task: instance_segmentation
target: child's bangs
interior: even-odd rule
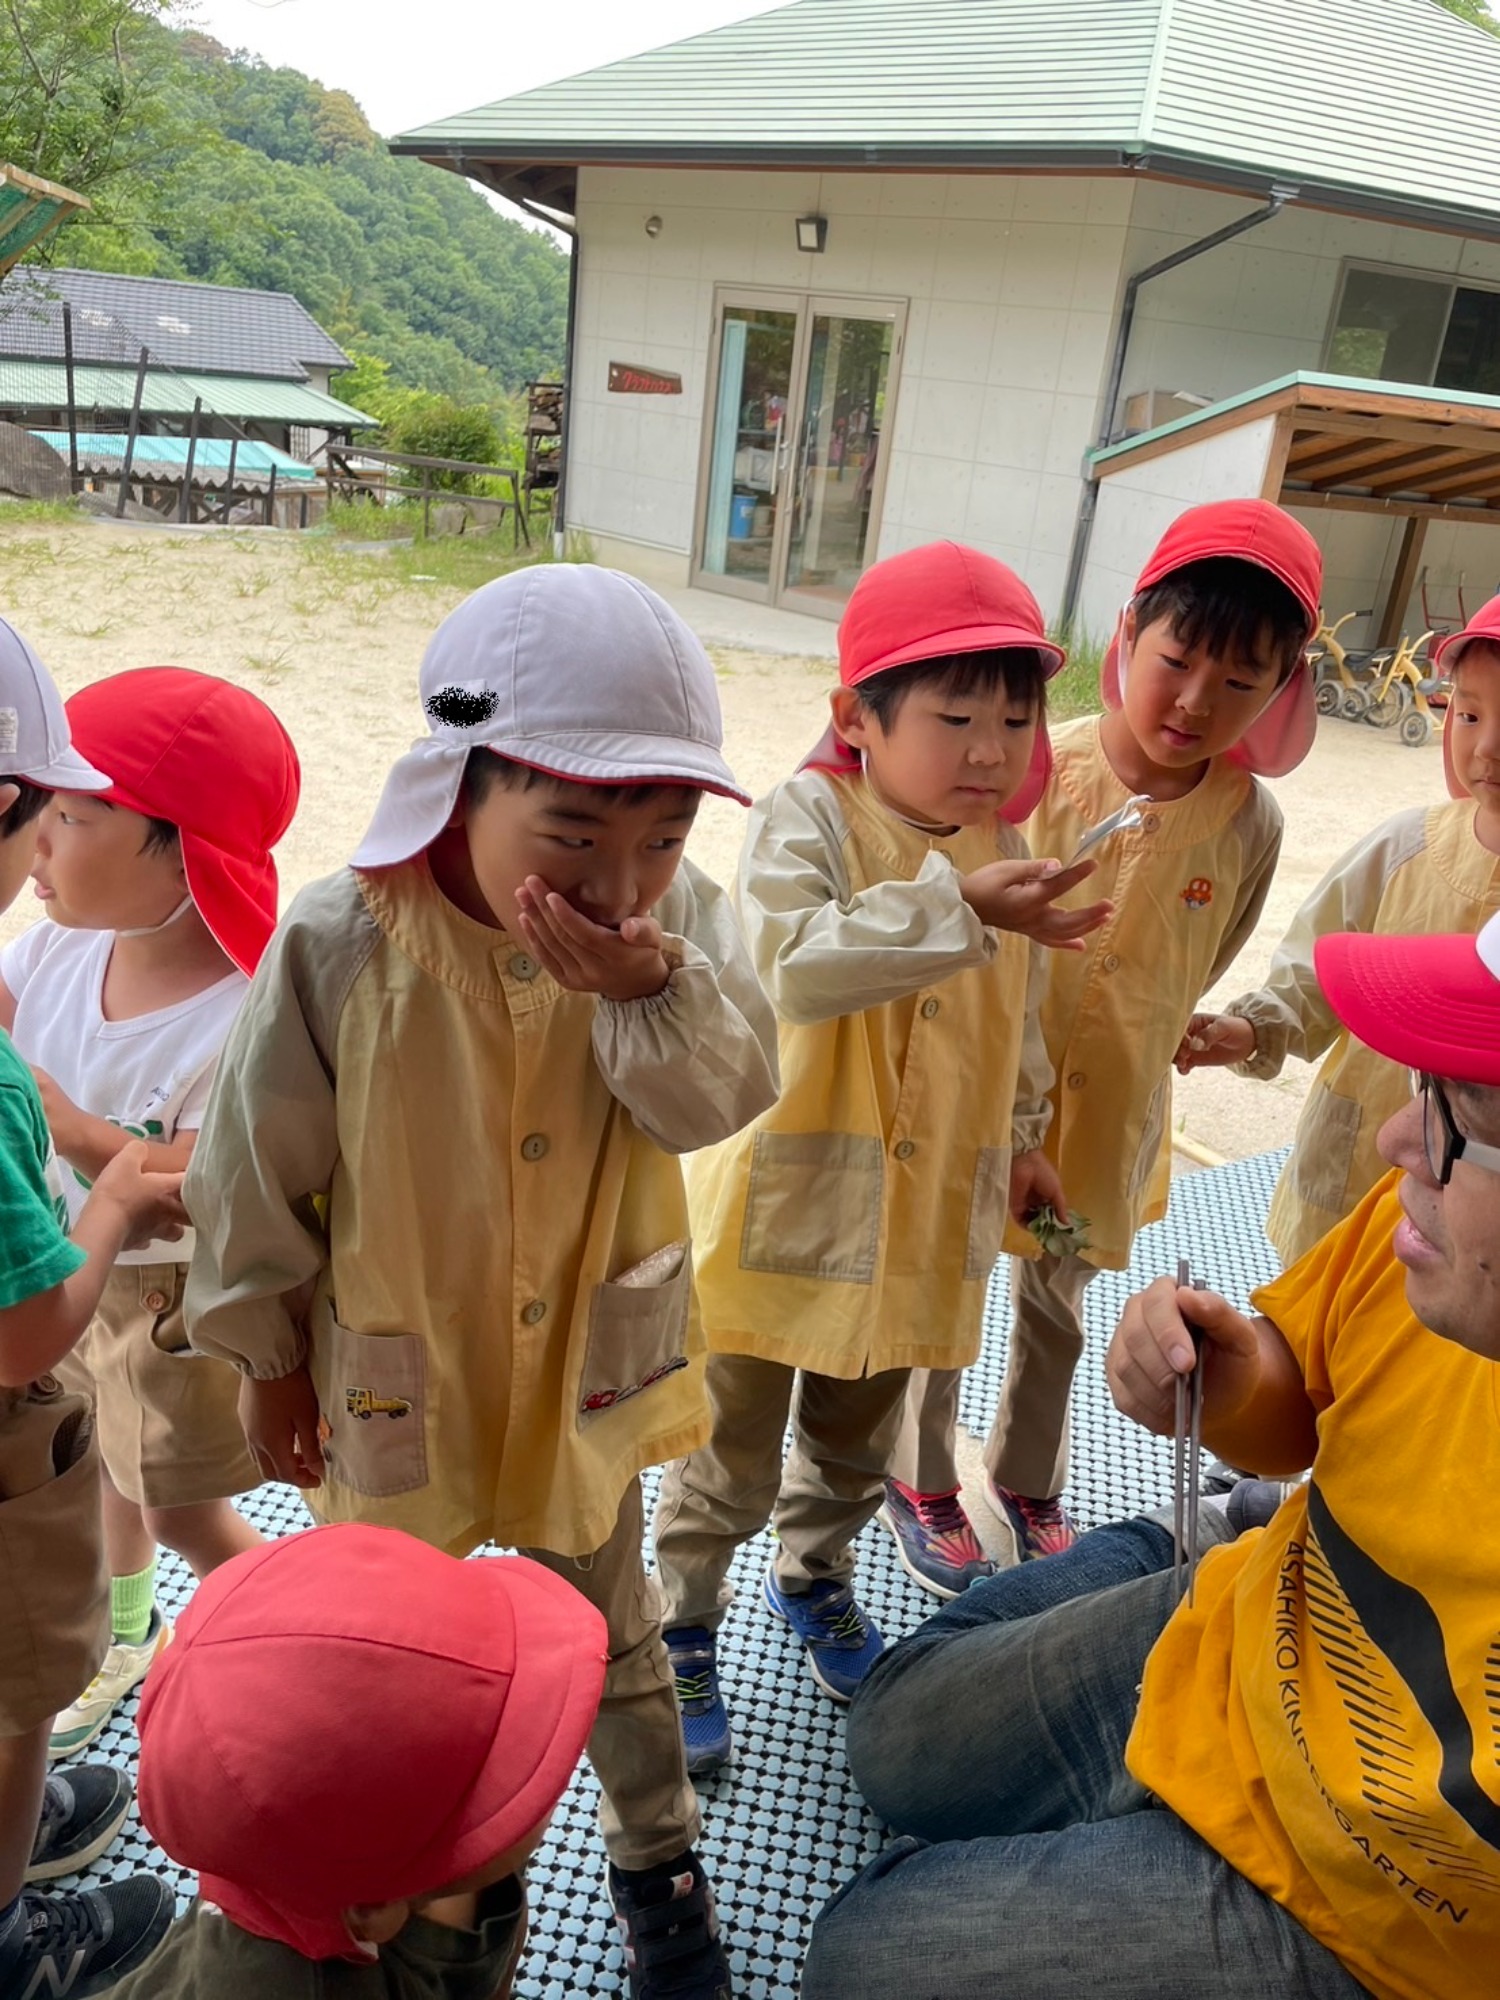
[[[1249,665],[1272,662],[1280,681],[1289,677],[1308,638],[1306,613],[1290,589],[1259,564],[1236,558],[1215,558],[1186,566],[1140,594],[1135,605],[1138,630],[1166,619],[1177,642],[1187,650],[1201,650],[1217,661]]]

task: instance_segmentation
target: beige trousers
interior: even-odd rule
[[[1035,1260],[1012,1258],[1011,1282],[1013,1312],[1007,1366],[998,1406],[984,1449],[986,1468],[995,1484],[1037,1500],[1056,1497],[1066,1485],[1070,1437],[1069,1408],[1072,1380],[1085,1345],[1081,1302],[1096,1269],[1077,1256],[1043,1255]],[[960,1371],[913,1371],[894,1467],[896,1477],[919,1492],[954,1491],[959,1483],[953,1449]]]
[[[657,1566],[666,1624],[717,1627],[732,1596],[726,1577],[737,1547],[773,1521],[779,1544],[774,1566],[778,1582],[790,1594],[806,1593],[819,1580],[846,1580],[853,1571],[852,1541],[881,1505],[884,1478],[894,1446],[910,1370],[890,1370],[855,1380],[834,1379],[747,1356],[710,1355],[706,1373],[713,1428],[709,1443],[667,1469],[655,1520]],[[790,1413],[794,1440],[783,1467],[783,1440]]]
[[[620,1868],[640,1870],[674,1859],[697,1841],[701,1824],[696,1796],[687,1773],[681,1725],[670,1666],[662,1639],[658,1594],[643,1560],[644,1512],[640,1481],[634,1478],[623,1495],[615,1529],[601,1549],[577,1559],[530,1547],[521,1552],[568,1581],[605,1616],[610,1652],[600,1713],[588,1741],[588,1754],[601,1788],[600,1824],[610,1858]]]

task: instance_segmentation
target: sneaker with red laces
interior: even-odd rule
[[[885,1500],[876,1516],[895,1537],[899,1559],[910,1576],[921,1586],[945,1601],[958,1597],[971,1583],[995,1574],[996,1567],[983,1548],[963,1508],[957,1489],[942,1493],[920,1493],[893,1479],[885,1480]]]
[[[1009,1524],[1014,1535],[1019,1561],[1035,1560],[1062,1553],[1072,1547],[1078,1538],[1074,1524],[1058,1498],[1036,1498],[1022,1495],[999,1485],[992,1479],[986,1479],[987,1495],[997,1514]]]

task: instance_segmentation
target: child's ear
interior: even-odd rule
[[[342,1912],[346,1928],[356,1941],[377,1946],[393,1940],[405,1926],[412,1914],[410,1902],[403,1900],[385,1904],[350,1906]]]
[[[873,717],[860,699],[856,690],[842,685],[833,690],[829,696],[833,728],[842,741],[856,749],[868,748],[874,723]]]
[[[4,815],[13,806],[20,796],[20,788],[16,784],[6,781],[0,781],[0,816]]]
[[[1122,623],[1122,631],[1124,644],[1127,649],[1133,649],[1138,633],[1138,621],[1134,601],[1126,607]]]

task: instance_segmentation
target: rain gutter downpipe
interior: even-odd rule
[[[1138,296],[1142,285],[1269,221],[1298,196],[1298,188],[1278,185],[1271,187],[1267,204],[1133,274],[1126,282],[1116,332],[1096,449],[1103,449],[1114,441],[1114,430]],[[1064,631],[1072,626],[1076,615],[1098,501],[1099,475],[1092,461],[1086,463],[1084,491],[1080,497],[1059,620]]]

